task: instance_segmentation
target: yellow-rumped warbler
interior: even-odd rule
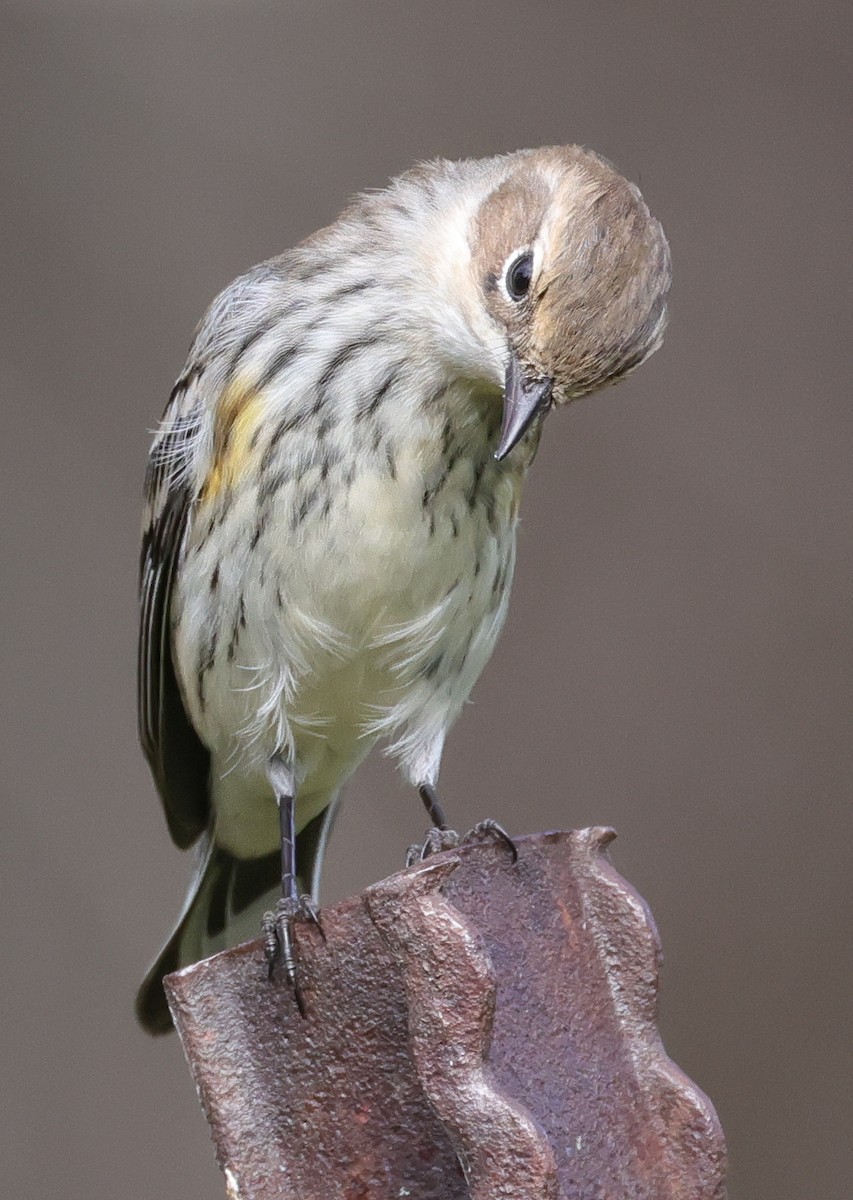
[[[257,930],[266,894],[282,880],[283,900],[266,925],[269,955],[281,957],[293,983],[292,920],[314,912],[295,882],[316,875],[339,788],[382,737],[440,828],[445,823],[434,793],[445,737],[493,650],[509,604],[521,484],[537,448],[543,413],[626,375],[658,347],[665,323],[670,264],[666,239],[636,189],[597,156],[575,146],[520,152],[486,160],[420,164],[380,192],[359,197],[332,225],[234,281],[214,302],[198,330],[151,449],[141,569],[140,722],[142,740],[176,844],[199,847],[197,870],[178,926],[138,993],[137,1014],[152,1033],[170,1026],[161,975]]]

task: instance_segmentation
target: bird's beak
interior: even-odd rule
[[[512,353],[507,367],[504,398],[503,418],[499,445],[494,457],[499,461],[503,460],[517,444],[535,421],[543,416],[550,408],[552,383],[550,379],[540,380],[533,383],[525,382],[520,362],[516,354]]]

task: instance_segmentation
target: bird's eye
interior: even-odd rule
[[[525,298],[529,290],[533,272],[533,255],[531,251],[525,251],[510,263],[506,272],[506,287],[511,300],[518,302]]]

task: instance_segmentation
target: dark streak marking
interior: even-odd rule
[[[232,630],[231,636],[227,650],[227,657],[229,662],[233,662],[235,657],[236,648],[239,643],[241,629],[245,631],[246,625],[245,604],[242,592],[239,598],[238,612]]]
[[[258,379],[256,385],[256,391],[262,391],[279,374],[289,365],[299,352],[299,345],[294,343],[287,346],[274,355]]]
[[[448,383],[441,386],[422,402],[422,409],[427,410],[432,409],[452,387],[452,383]]]
[[[173,399],[179,390],[186,392],[191,384],[201,376],[203,369],[200,363],[194,362],[181,374],[176,382],[172,395]]]
[[[277,324],[285,320],[287,312],[276,312],[276,313],[268,317],[257,325],[244,337],[235,350],[226,379],[226,387],[236,373],[245,355],[252,346],[264,336],[275,328]]]
[[[453,426],[449,417],[445,422],[442,434],[442,442],[441,451],[442,457],[448,457],[453,436]]]
[[[469,509],[473,512],[480,498],[481,488],[485,481],[486,477],[485,463],[481,460],[472,464],[473,476],[471,485],[466,494]]]
[[[217,562],[212,573],[209,586],[211,593],[215,592],[218,587],[220,575],[220,563]]]
[[[344,284],[334,291],[326,294],[321,299],[323,304],[327,306],[331,306],[350,295],[361,292],[375,286],[378,281],[372,277],[366,277],[361,279]]]
[[[317,382],[317,386],[323,393],[340,369],[360,350],[377,345],[383,338],[376,330],[372,330],[363,336],[345,344],[335,352],[327,364]]]
[[[454,656],[451,669],[451,676],[459,676],[463,671],[470,649],[472,640],[470,634],[465,642],[464,646],[460,647]]]
[[[206,703],[204,693],[205,675],[213,668],[218,638],[218,626],[212,632],[210,639],[199,662],[197,672],[197,693],[200,707],[204,712]]]
[[[310,511],[317,503],[319,498],[316,491],[308,494],[303,497],[298,509],[294,514],[291,521],[291,528],[295,530],[305,519]]]
[[[496,506],[494,494],[490,493],[486,500],[486,517],[489,527],[492,532],[496,532]]]
[[[497,416],[493,417],[489,425],[487,439],[490,444],[494,443],[498,435],[501,425],[502,417],[499,412]]]
[[[325,451],[320,466],[320,478],[321,482],[326,482],[332,468],[340,462],[342,457],[340,452],[334,449]]]
[[[423,672],[423,677],[428,680],[433,678],[441,668],[444,658],[444,654],[440,653],[432,658],[426,667]]]
[[[275,427],[262,457],[259,468],[262,473],[270,468],[275,458],[278,446],[282,439],[298,425],[301,419],[301,413],[286,415]]]
[[[274,496],[277,491],[281,489],[286,483],[290,482],[291,474],[289,467],[284,467],[272,475],[267,477],[262,484],[258,491],[258,504],[264,504]]]
[[[398,363],[391,369],[383,382],[373,395],[368,404],[357,409],[355,414],[357,421],[373,415],[403,371],[405,363]]]

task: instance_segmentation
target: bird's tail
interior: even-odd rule
[[[254,859],[239,859],[218,845],[209,832],[198,844],[198,863],[181,916],[174,931],[146,975],[136,997],[135,1012],[141,1024],[151,1035],[169,1032],[173,1026],[162,984],[164,975],[244,941],[259,936],[263,911],[274,907],[280,891],[281,864],[279,851]],[[328,809],[310,822],[297,836],[296,857],[300,878],[300,890],[310,890],[316,895],[322,857],[337,805],[334,801]]]

